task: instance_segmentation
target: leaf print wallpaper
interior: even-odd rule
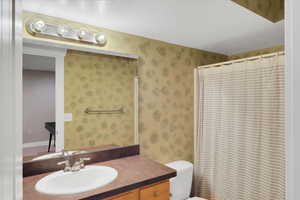
[[[134,60],[118,57],[72,51],[68,51],[65,60],[65,113],[73,113],[73,121],[65,123],[65,149],[76,149],[92,147],[100,147],[106,145],[112,145],[126,146],[134,144],[134,80],[136,73],[136,61]],[[88,114],[84,113],[86,108],[94,110],[111,110],[120,109],[123,106],[125,113],[121,114]]]
[[[234,2],[248,9],[265,18],[273,22],[277,22],[283,19],[284,19],[284,0],[231,0]]]
[[[180,159],[193,161],[193,69],[200,65],[210,64],[225,61],[227,60],[227,56],[199,50],[141,37],[97,27],[83,24],[67,20],[38,14],[29,12],[23,12],[24,23],[33,17],[37,17],[68,25],[93,31],[99,31],[108,36],[108,43],[105,47],[93,46],[96,48],[124,53],[128,53],[138,55],[137,65],[137,69],[140,80],[139,97],[139,141],[141,150],[141,154],[158,161],[164,163]],[[68,147],[90,146],[101,144],[98,134],[97,126],[92,124],[92,120],[88,119],[89,123],[84,123],[85,117],[81,116],[83,122],[69,124],[65,123],[66,132],[65,135],[65,142]],[[79,65],[73,54],[69,52],[66,56],[65,72],[66,84],[65,98],[66,112],[71,108],[73,97],[77,93],[72,85],[81,85],[81,79],[69,78],[76,76],[67,62],[70,61],[76,63],[77,70],[81,70]],[[50,38],[39,38],[31,36],[24,28],[24,37],[40,40],[54,41]],[[91,62],[101,60],[103,56],[98,55]],[[90,96],[85,96],[81,101],[89,101]],[[71,41],[61,39],[60,43],[70,43]],[[86,80],[90,85],[99,83]],[[93,123],[99,123],[97,118],[93,118]],[[91,86],[95,92],[99,86]],[[119,62],[112,57],[113,62]],[[88,135],[82,133],[86,130]],[[86,44],[76,44],[85,46]],[[81,60],[81,56],[76,57]],[[79,123],[83,127],[78,127]]]

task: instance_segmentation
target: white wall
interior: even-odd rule
[[[0,177],[0,200],[22,200],[22,127],[22,68],[22,35],[21,4],[21,0],[0,0],[0,11],[1,15],[0,20],[0,87],[0,128]]]
[[[29,143],[41,141],[45,141],[49,140],[49,133],[44,127],[45,122],[55,122],[55,72],[47,71],[25,70],[23,72],[23,143]]]
[[[286,51],[286,118],[287,116],[286,122],[287,146],[286,152],[287,166],[287,200],[300,200],[300,11],[300,0],[285,0],[285,6],[286,10],[285,15],[286,27],[285,31],[286,35],[285,41]]]

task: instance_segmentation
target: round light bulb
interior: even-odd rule
[[[87,32],[84,30],[79,30],[78,34],[78,38],[81,39],[82,39],[86,36]]]
[[[38,20],[32,24],[32,26],[33,30],[37,32],[41,32],[45,27],[46,25],[44,21],[42,20]]]
[[[106,44],[107,40],[105,36],[106,35],[101,34],[97,34],[95,37],[96,42],[101,45],[102,45]]]
[[[67,33],[67,29],[65,27],[61,26],[60,25],[57,29],[57,33],[59,36],[63,36]]]

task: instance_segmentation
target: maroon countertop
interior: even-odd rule
[[[100,165],[112,167],[118,171],[118,177],[110,184],[101,188],[78,194],[74,195],[48,195],[40,193],[35,190],[35,184],[42,178],[50,174],[51,173],[46,173],[33,176],[23,177],[23,199],[26,200],[77,200],[81,199],[88,200],[97,200],[108,197],[112,196],[154,183],[169,179],[176,176],[176,171],[164,165],[139,155],[137,155],[104,162],[98,162],[91,165]]]

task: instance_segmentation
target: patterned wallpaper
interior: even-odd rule
[[[97,48],[125,53],[130,53],[140,56],[138,63],[138,71],[140,79],[139,97],[140,127],[139,133],[141,153],[151,158],[164,163],[180,159],[193,161],[193,70],[195,66],[220,62],[227,60],[227,56],[185,47],[114,31],[57,18],[27,12],[23,12],[24,22],[34,16],[47,19],[76,27],[84,27],[89,30],[104,32],[108,37],[108,44],[104,47],[94,46]],[[79,136],[73,141],[82,141],[83,145],[93,145],[91,137],[98,141],[97,136],[88,137],[82,134],[75,134],[71,137]],[[80,85],[80,79],[72,79],[76,82],[66,82],[66,88],[72,87],[68,84]],[[24,38],[33,38],[33,37],[24,30]],[[66,99],[66,105],[70,105],[69,101],[72,97]],[[70,141],[66,136],[66,144],[71,145]],[[40,40],[52,40],[47,37]],[[70,41],[58,41],[62,44]],[[66,130],[72,129],[66,124]],[[95,130],[88,128],[90,132]],[[72,76],[77,76],[72,72]],[[68,77],[68,71],[65,76]],[[68,69],[71,68],[66,64]],[[96,117],[94,122],[97,123]],[[94,89],[98,88],[94,85]],[[70,89],[66,89],[66,93]],[[79,44],[83,46],[86,44]],[[81,100],[87,100],[88,98]]]
[[[228,56],[228,60],[240,59],[243,58],[255,56],[271,53],[277,52],[280,51],[284,51],[284,46],[280,45],[282,46],[277,46],[270,48],[261,49],[253,51],[241,53]]]
[[[231,0],[234,2],[248,9],[265,18],[273,22],[277,22],[283,19],[284,19],[284,0]]]
[[[113,144],[123,146],[133,145],[134,141],[134,115],[133,111],[134,101],[134,79],[136,72],[136,61],[128,59],[117,57],[87,53],[72,51],[68,51],[65,60],[65,113],[73,113],[73,122],[65,122],[65,149],[75,149],[107,145]],[[83,113],[86,108],[97,110],[105,110],[118,109],[122,107],[126,110],[124,114],[106,114],[96,115]]]

